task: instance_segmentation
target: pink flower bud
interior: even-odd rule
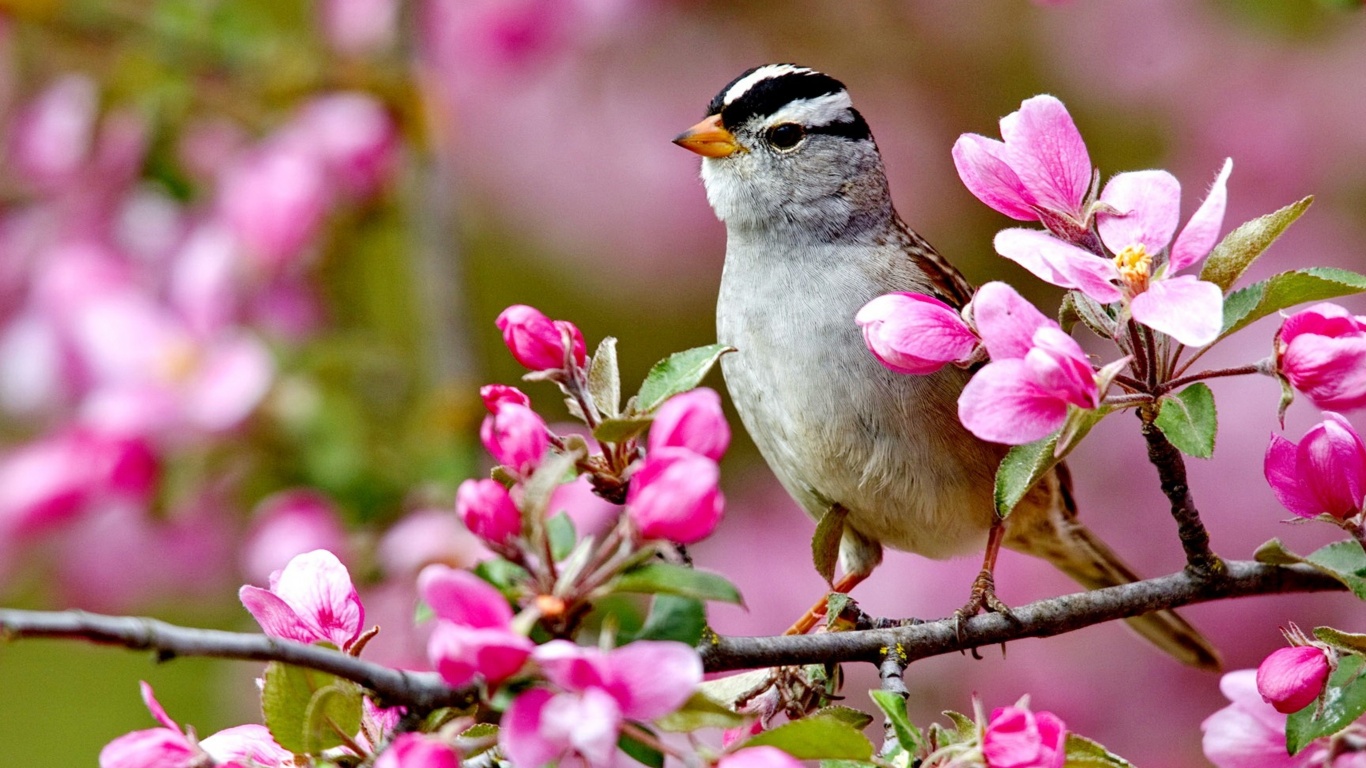
[[[526,305],[513,305],[504,310],[495,321],[502,334],[505,342],[513,356],[519,363],[531,370],[540,371],[564,368],[565,352],[564,330],[568,332],[572,340],[574,361],[579,365],[586,363],[586,344],[579,329],[567,321],[553,321],[536,309]]]
[[[317,233],[329,200],[327,181],[322,163],[312,154],[285,141],[257,152],[248,154],[227,170],[219,190],[219,205],[227,225],[261,265],[270,268],[278,268],[296,259]]]
[[[458,768],[460,763],[457,755],[450,745],[438,738],[420,733],[411,732],[400,734],[374,763],[374,768]]]
[[[1026,708],[1014,706],[996,709],[990,717],[983,736],[982,751],[988,768],[1061,768],[1066,760],[1065,743],[1066,729],[1063,721],[1051,713],[1044,711],[1035,713]]]
[[[1354,316],[1344,308],[1330,303],[1321,303],[1291,315],[1285,320],[1276,336],[1275,343],[1277,371],[1287,378],[1293,387],[1307,395],[1314,404],[1323,409],[1350,410],[1366,406],[1366,318]]]
[[[663,539],[685,544],[694,543],[710,535],[722,517],[725,499],[718,488],[719,468],[715,461],[684,448],[667,447],[651,452],[632,478],[627,500],[627,514],[638,532],[644,539]]]
[[[776,747],[768,746],[758,746],[739,750],[718,760],[716,768],[801,768],[803,764],[788,753]],[[760,730],[751,729],[754,734]]]
[[[1256,678],[1258,693],[1279,712],[1287,714],[1297,712],[1310,704],[1322,693],[1331,670],[1326,653],[1320,648],[1312,646],[1296,646],[1279,649],[1268,655],[1258,668]]]
[[[496,412],[486,417],[481,427],[480,436],[485,447],[495,459],[519,475],[527,475],[539,464],[549,445],[549,439],[546,425],[539,415],[528,407],[514,403],[500,404]]]
[[[1308,431],[1298,445],[1273,434],[1265,456],[1264,472],[1273,492],[1281,503],[1298,517],[1312,518],[1325,513],[1343,521],[1361,512],[1366,496],[1366,445],[1350,423],[1338,413],[1324,412],[1325,420]]]
[[[878,360],[890,370],[903,374],[922,375],[933,373],[949,363],[964,362],[972,356],[978,345],[978,338],[953,308],[938,299],[926,295],[910,293],[891,293],[879,297],[867,303],[856,315],[855,321],[862,329],[866,345]]]
[[[500,483],[491,479],[465,480],[458,488],[456,496],[456,511],[468,529],[486,542],[501,545],[506,544],[514,537],[520,534],[522,525],[521,515],[506,488]]]
[[[345,651],[359,636],[364,625],[364,609],[346,568],[332,553],[325,550],[317,550],[294,557],[283,569],[271,575],[269,590],[247,585],[239,589],[239,599],[258,622],[267,635],[307,643],[326,641]]]
[[[661,406],[650,429],[648,445],[651,452],[666,447],[678,447],[685,448],[718,462],[729,445],[730,431],[722,409],[719,395],[711,388],[699,388],[672,397]]]
[[[499,384],[489,384],[480,388],[480,396],[487,410],[491,413],[497,413],[499,406],[504,403],[512,403],[528,407],[532,404],[530,398],[515,387]]]

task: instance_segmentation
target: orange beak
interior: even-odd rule
[[[720,115],[718,114],[704,119],[674,139],[673,143],[705,157],[717,158],[726,157],[736,153],[746,151],[736,140],[734,135],[722,126]]]

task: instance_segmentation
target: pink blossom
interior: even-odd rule
[[[947,364],[966,362],[979,346],[977,336],[954,309],[939,299],[924,294],[908,293],[890,293],[872,300],[859,310],[854,321],[862,328],[864,340],[869,349],[885,367],[898,373],[920,375],[934,373]]]
[[[527,637],[513,632],[510,626],[513,614],[506,600],[496,589],[473,574],[437,564],[424,569],[418,579],[419,592],[439,619],[428,644],[428,657],[435,668],[451,686],[464,686],[480,676],[490,686],[497,685],[519,672],[535,646]]]
[[[1083,206],[1092,178],[1092,168],[1084,142],[1064,105],[1055,96],[1039,95],[1024,101],[1019,109],[999,121],[1004,142],[973,134],[963,134],[955,144],[951,154],[964,185],[983,203],[1003,214],[1020,221],[1040,221],[1041,213],[1070,220],[1083,229],[1086,218]]]
[[[800,768],[804,764],[783,750],[770,746],[760,746],[741,749],[720,759],[716,764],[716,768]]]
[[[567,321],[553,321],[538,310],[526,305],[511,305],[496,318],[496,325],[502,333],[505,343],[515,359],[524,366],[533,371],[555,370],[563,368],[565,363],[565,333],[569,336],[574,361],[581,366],[586,363],[586,344],[578,328]]]
[[[1233,163],[1227,159],[1207,196],[1173,243],[1179,221],[1180,183],[1166,171],[1146,171],[1118,174],[1108,182],[1099,200],[1118,213],[1099,212],[1096,223],[1102,243],[1116,256],[1109,260],[1043,232],[1025,229],[1005,229],[995,237],[996,251],[1057,286],[1079,290],[1102,304],[1125,300],[1134,319],[1187,345],[1202,346],[1215,341],[1222,327],[1222,290],[1216,284],[1175,273],[1199,263],[1215,246],[1225,210],[1227,179]]]
[[[627,498],[627,514],[640,536],[646,539],[663,539],[685,544],[694,543],[710,535],[720,521],[724,508],[724,498],[719,489],[719,468],[715,461],[684,448],[664,447],[650,453],[632,476]]]
[[[521,533],[522,525],[521,515],[506,488],[500,483],[491,479],[472,479],[462,482],[456,492],[456,511],[467,528],[486,542],[496,545],[505,545]]]
[[[549,437],[546,424],[536,412],[525,406],[509,402],[500,404],[496,412],[486,417],[481,425],[480,436],[485,447],[496,460],[520,476],[528,475],[541,461],[549,445]]]
[[[268,636],[308,643],[323,641],[345,650],[359,637],[364,624],[364,609],[347,570],[334,554],[325,550],[316,550],[292,558],[283,570],[271,574],[269,590],[247,585],[239,589],[239,598]]]
[[[1281,503],[1298,517],[1312,518],[1326,513],[1342,521],[1360,512],[1366,499],[1366,445],[1350,423],[1338,413],[1326,412],[1324,421],[1308,430],[1298,445],[1273,434],[1265,456],[1264,472],[1273,492]]]
[[[972,433],[985,440],[1009,444],[1023,444],[1037,440],[1060,428],[1066,419],[1069,406],[1094,410],[1101,400],[1093,368],[1079,345],[1054,322],[1043,315],[1007,284],[994,281],[981,287],[972,303],[974,320],[992,362],[980,369],[965,388],[959,399],[959,419]]]
[[[243,725],[223,730],[196,743],[166,712],[156,699],[151,686],[142,681],[141,690],[144,703],[161,727],[128,733],[112,741],[102,749],[99,758],[99,768],[187,768],[224,763],[247,764],[264,768],[291,768],[294,764],[292,755],[274,742],[266,728],[260,725]]]
[[[227,728],[199,741],[199,745],[204,751],[220,763],[265,768],[292,768],[295,764],[292,753],[277,744],[266,726],[257,724],[247,724]]]
[[[459,757],[450,745],[438,738],[420,733],[409,732],[400,735],[391,743],[374,763],[374,768],[457,768],[460,764]]]
[[[321,492],[310,488],[298,488],[278,492],[261,501],[254,512],[254,520],[243,547],[241,557],[243,573],[252,580],[268,580],[271,573],[284,567],[296,555],[319,549],[345,554],[348,550],[347,535],[334,502]]]
[[[1293,646],[1279,649],[1267,656],[1257,670],[1257,688],[1262,698],[1279,712],[1286,714],[1297,712],[1310,704],[1322,693],[1331,670],[1327,655],[1323,649],[1313,646]]]
[[[658,410],[649,433],[648,448],[652,452],[665,447],[679,447],[686,448],[715,461],[720,461],[730,442],[730,430],[721,406],[720,395],[713,389],[702,387],[671,397]]]
[[[529,397],[515,387],[499,384],[489,384],[480,388],[480,396],[487,410],[491,413],[497,413],[499,406],[504,403],[511,403],[529,407],[531,402]]]
[[[319,5],[320,23],[326,39],[334,49],[346,55],[357,56],[377,53],[392,44],[396,35],[400,3],[396,0],[324,0]]]
[[[554,693],[543,688],[533,688],[519,695],[505,711],[499,735],[499,746],[514,768],[537,768],[576,757],[591,768],[609,768],[615,764],[622,715],[616,701],[608,694],[598,689],[576,692]]]
[[[1302,768],[1312,763],[1312,750],[1305,749],[1296,756],[1288,755],[1285,735],[1286,715],[1279,713],[1263,700],[1257,691],[1255,670],[1247,669],[1224,674],[1219,687],[1232,704],[1207,717],[1201,725],[1204,734],[1202,744],[1205,756],[1218,768]]]
[[[127,437],[84,428],[62,429],[0,456],[0,530],[20,534],[32,533],[59,525],[82,513],[94,503],[121,500],[141,504],[150,496],[159,475],[159,460],[148,443],[140,437]]]
[[[1366,318],[1354,316],[1343,307],[1329,303],[1321,303],[1300,311],[1286,318],[1276,335],[1275,344],[1277,370],[1298,390],[1306,394],[1315,405],[1323,409],[1350,410],[1366,406]]]
[[[1033,712],[1026,707],[1012,706],[993,710],[983,734],[982,751],[988,768],[1062,768],[1066,758],[1065,744],[1066,728],[1061,719],[1047,711]]]
[[[358,92],[340,92],[319,97],[308,103],[282,137],[283,141],[292,142],[301,152],[309,152],[320,161],[330,177],[348,194],[356,198],[372,195],[393,172],[397,154],[399,138],[396,125],[384,105],[372,96]],[[370,5],[397,4],[390,0],[359,0]],[[348,0],[354,6],[358,0]]]
[[[98,108],[98,94],[96,85],[90,78],[79,75],[68,75],[57,80],[20,112],[10,129],[8,153],[14,168],[25,181],[49,189],[71,181],[86,164],[93,149]]]
[[[325,167],[314,154],[290,142],[278,142],[245,154],[226,170],[220,184],[218,204],[224,220],[257,263],[268,270],[277,270],[295,261],[317,234],[330,200]]]

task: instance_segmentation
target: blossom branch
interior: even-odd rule
[[[145,617],[112,616],[76,611],[38,611],[0,608],[0,639],[35,638],[70,638],[140,650],[155,650],[159,662],[181,657],[209,657],[250,661],[276,661],[326,672],[357,683],[377,694],[386,705],[403,705],[420,712],[428,712],[439,708],[468,706],[476,698],[472,688],[451,688],[435,673],[404,671],[360,659],[338,650],[255,634],[184,627]]]
[[[1221,573],[1224,563],[1211,551],[1208,533],[1201,520],[1188,484],[1184,461],[1178,449],[1173,446],[1156,424],[1158,409],[1152,405],[1139,408],[1139,415],[1142,422],[1141,431],[1148,445],[1148,460],[1157,468],[1162,490],[1171,502],[1171,511],[1178,524],[1178,533],[1187,557],[1187,568],[1198,576],[1207,577]]]
[[[1274,566],[1245,561],[1232,561],[1219,573],[1203,578],[1186,570],[1158,578],[1043,600],[1012,609],[1012,616],[995,613],[978,615],[960,623],[951,618],[901,627],[798,636],[764,637],[717,637],[700,648],[706,670],[711,672],[781,665],[859,661],[878,664],[886,658],[889,647],[899,649],[908,663],[924,658],[999,644],[1028,637],[1047,637],[1114,620],[1214,600],[1265,594],[1344,590],[1342,583],[1306,565]]]

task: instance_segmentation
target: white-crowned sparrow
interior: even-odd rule
[[[1078,522],[1064,466],[1045,477],[1015,510],[1002,531],[993,507],[993,477],[1006,447],[978,440],[958,422],[956,401],[970,373],[950,366],[931,376],[905,376],[887,370],[867,351],[853,317],[866,302],[892,290],[928,293],[961,308],[973,291],[961,274],[900,220],[892,205],[884,167],[870,130],[839,80],[789,63],[749,69],[725,87],[710,103],[706,118],[674,141],[703,157],[701,174],[710,204],[727,229],[727,249],[717,309],[718,340],[739,350],[723,359],[724,378],[745,426],[779,480],[809,514],[818,519],[837,504],[848,512],[839,557],[845,576],[835,587],[847,592],[881,562],[883,545],[937,559],[987,550],[970,609],[999,606],[991,592],[990,573],[999,544],[1046,559],[1089,589],[1125,583],[1138,578],[1106,545]],[[1168,610],[1130,620],[1138,632],[1186,664],[1217,669],[1218,655],[1189,624]]]

